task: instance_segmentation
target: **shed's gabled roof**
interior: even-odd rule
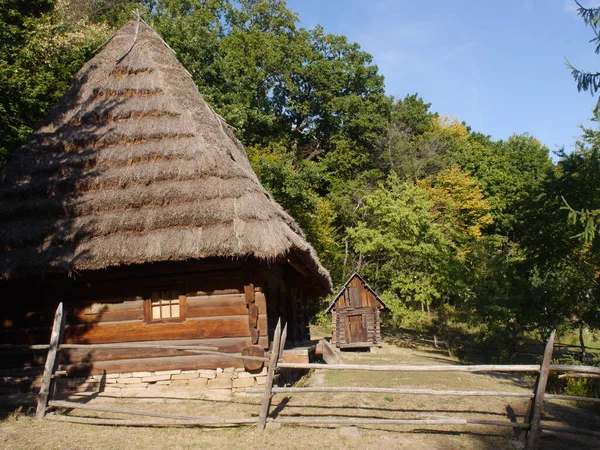
[[[389,309],[389,307],[368,284],[357,272],[354,272],[344,284],[338,293],[333,299],[330,303],[325,313],[329,313],[335,304],[343,294],[345,289],[349,286],[353,279],[358,278],[368,291],[371,292],[374,297],[381,303],[384,308]]]
[[[330,289],[331,280],[297,224],[269,195],[260,184],[249,163],[245,150],[223,121],[201,97],[195,84],[174,53],[148,25],[135,20],[122,27],[106,47],[78,72],[69,90],[49,114],[43,125],[14,156],[5,169],[0,192],[0,279],[58,270],[92,270],[124,265],[163,261],[177,261],[218,256],[234,258],[253,256],[270,260],[292,254],[308,266],[322,288]]]

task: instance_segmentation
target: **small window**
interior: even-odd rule
[[[147,300],[146,317],[146,322],[179,321],[184,320],[184,314],[182,300],[177,291],[173,290],[161,290],[152,292],[149,300]]]

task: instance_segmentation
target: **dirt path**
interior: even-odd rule
[[[509,442],[515,438],[511,428],[472,425],[440,426],[373,426],[347,430],[340,428],[286,426],[260,434],[252,427],[225,429],[185,429],[125,428],[67,424],[44,421],[39,422],[27,416],[16,418],[12,416],[0,423],[0,449],[87,449],[97,448],[120,449],[143,448],[154,449],[231,448],[242,447],[268,449],[450,449],[513,449]],[[316,393],[312,394],[276,395],[273,402],[272,415],[283,417],[301,416],[320,417],[371,417],[394,418],[462,417],[509,421],[507,410],[512,411],[522,422],[528,399],[481,397],[438,397],[406,395]],[[347,386],[404,387],[463,390],[486,390],[518,392],[531,392],[531,380],[500,374],[436,373],[429,374],[345,371],[319,371],[304,379],[305,386]],[[143,408],[190,415],[217,415],[223,417],[256,417],[262,397],[238,393],[231,401],[164,399],[124,399],[96,398],[93,403],[109,403],[117,406]],[[457,364],[432,348],[409,349],[385,344],[375,353],[344,353],[347,362],[377,364]],[[545,419],[558,425],[585,426],[600,429],[600,416],[564,403],[547,405]],[[564,435],[542,437],[539,448],[550,449],[580,448],[585,449],[600,448],[599,442],[592,439]],[[99,412],[98,417],[108,416]]]

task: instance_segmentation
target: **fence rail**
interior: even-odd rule
[[[57,309],[49,345],[37,345],[19,346],[0,345],[0,350],[18,349],[28,351],[48,350],[36,412],[37,417],[57,421],[103,425],[168,427],[173,426],[212,426],[216,427],[255,424],[260,431],[264,430],[267,423],[306,425],[442,425],[457,424],[508,427],[522,431],[521,438],[525,443],[526,449],[534,449],[540,432],[555,433],[574,433],[600,437],[600,432],[578,428],[547,426],[541,424],[541,416],[544,400],[567,400],[600,403],[600,399],[592,398],[545,394],[549,372],[574,372],[573,376],[600,376],[600,367],[550,364],[554,346],[555,331],[551,334],[544,351],[541,365],[449,365],[444,366],[402,365],[308,364],[280,362],[287,335],[287,326],[282,329],[279,321],[276,327],[269,358],[249,356],[220,352],[215,347],[185,346],[144,343],[92,344],[61,344],[64,327],[62,302]],[[203,354],[222,355],[245,360],[268,362],[267,380],[264,388],[251,388],[246,391],[252,394],[262,394],[263,398],[257,418],[229,418],[186,416],[175,414],[53,400],[53,385],[57,377],[66,373],[56,370],[56,354],[63,349],[76,349],[122,348],[149,348],[172,349]],[[390,393],[412,395],[445,396],[465,397],[470,396],[518,398],[530,398],[529,408],[522,423],[472,419],[459,417],[441,417],[418,419],[394,419],[351,417],[340,418],[330,417],[268,417],[273,395],[286,393],[307,394],[320,392],[377,393]],[[538,373],[533,393],[515,392],[443,390],[363,387],[273,387],[276,372],[281,369],[385,371],[392,372],[463,372],[476,373],[493,372]],[[91,418],[87,417],[47,414],[48,407],[83,410],[149,417],[161,420]]]

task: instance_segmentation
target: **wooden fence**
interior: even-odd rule
[[[269,358],[235,355],[218,352],[214,348],[193,346],[149,345],[137,343],[85,345],[60,344],[64,323],[61,303],[57,310],[50,341],[48,352],[35,416],[52,420],[91,424],[133,426],[167,427],[172,426],[226,426],[255,424],[260,431],[264,430],[268,422],[301,425],[434,425],[489,425],[522,430],[521,437],[527,449],[534,449],[541,431],[574,433],[600,437],[599,431],[576,428],[547,426],[540,423],[544,400],[570,400],[600,403],[600,399],[547,394],[546,388],[550,371],[565,372],[577,372],[571,376],[600,376],[600,368],[588,366],[551,364],[555,335],[553,331],[546,345],[541,365],[461,365],[447,366],[322,364],[301,364],[279,362],[286,341],[287,325],[282,331],[281,322],[277,324]],[[68,401],[52,400],[53,382],[59,375],[56,371],[56,353],[62,349],[112,347],[143,347],[168,348],[200,353],[221,354],[256,361],[269,362],[265,387],[247,389],[247,393],[262,394],[263,398],[257,418],[229,418],[188,416],[143,410],[84,404]],[[273,395],[286,393],[301,394],[318,392],[387,393],[418,395],[467,397],[468,396],[518,397],[531,399],[523,423],[450,417],[430,419],[384,419],[353,417],[343,418],[312,418],[308,417],[270,418],[269,413]],[[528,372],[539,374],[532,393],[507,392],[357,387],[274,387],[273,382],[278,369],[341,370],[404,372]],[[48,407],[75,409],[159,418],[164,420],[158,421],[123,419],[108,419],[59,415],[55,413],[47,414]]]

